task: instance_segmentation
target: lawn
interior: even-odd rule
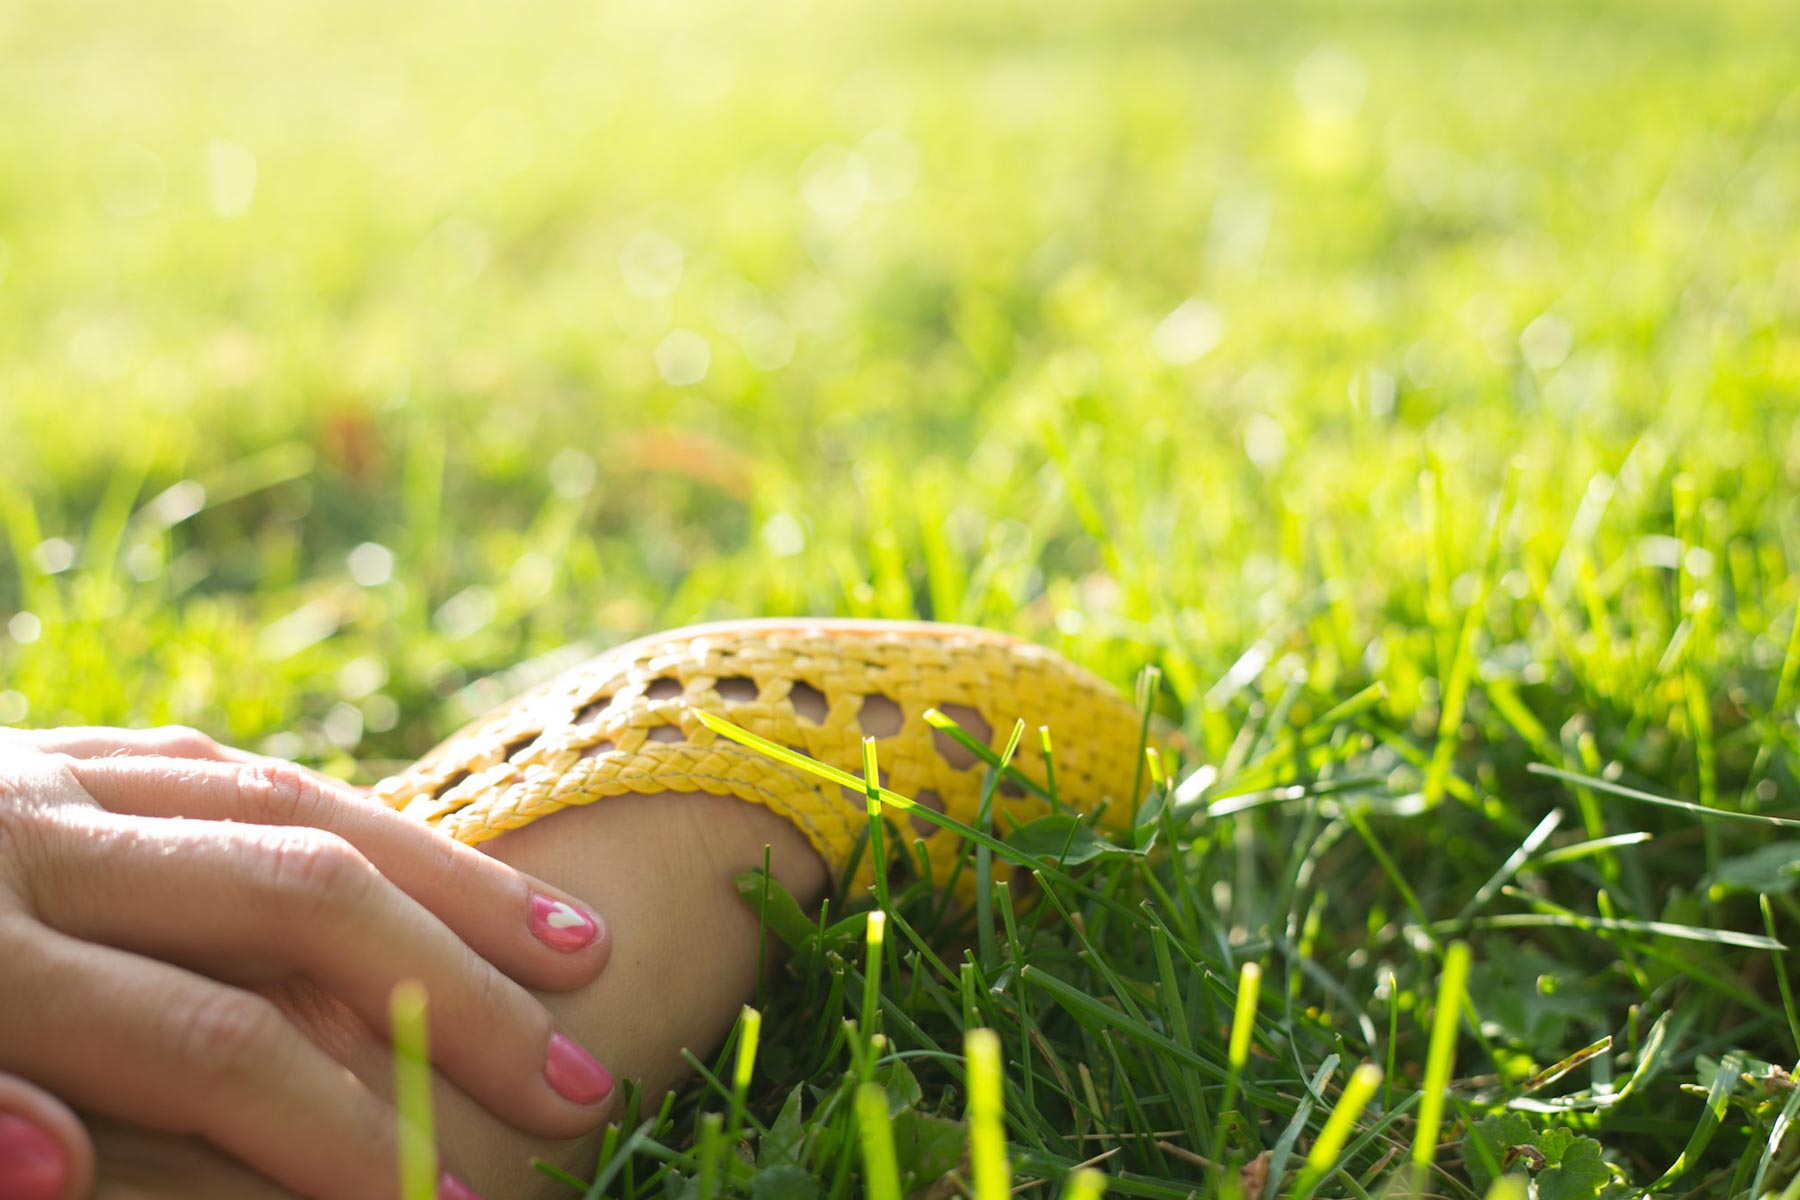
[[[742,1114],[731,1098],[731,1054],[609,1163],[609,1195],[878,1196],[856,1147],[855,1082],[882,1082],[908,1187],[957,1194],[965,1105],[964,1032],[998,1031],[1011,1165],[1045,1197],[1097,1156],[1111,1195],[1476,1194],[1505,1166],[1547,1200],[1649,1188],[1705,1197],[1794,1193],[1797,1037],[1785,950],[1800,924],[1800,705],[1800,9],[1776,3],[951,3],[394,3],[0,2],[0,723],[182,722],[367,783],[580,649],[697,619],[804,612],[974,621],[1037,638],[1144,697],[1169,761],[1145,811],[1146,854],[1107,852],[959,917],[908,891],[892,896],[879,1017],[865,1007],[864,896],[808,937],[773,989]],[[1453,992],[1460,945],[1471,951],[1466,1003]]]

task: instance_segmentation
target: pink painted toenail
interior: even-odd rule
[[[544,1070],[546,1080],[563,1097],[577,1104],[592,1105],[604,1101],[614,1089],[614,1080],[610,1073],[579,1045],[561,1033],[552,1036]]]
[[[599,934],[599,926],[595,918],[564,902],[535,892],[531,897],[529,923],[533,935],[550,947],[568,953],[578,951],[595,941]]]
[[[480,1196],[467,1184],[448,1172],[444,1172],[441,1177],[437,1193],[438,1200],[481,1200]]]
[[[56,1200],[62,1194],[68,1178],[68,1164],[62,1146],[38,1125],[17,1116],[0,1113],[0,1196],[10,1200]]]

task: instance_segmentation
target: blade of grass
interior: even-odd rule
[[[1308,1155],[1303,1169],[1291,1192],[1295,1197],[1304,1200],[1326,1179],[1329,1173],[1340,1165],[1339,1157],[1353,1127],[1381,1083],[1383,1072],[1372,1064],[1366,1062],[1356,1067]]]
[[[1800,828],[1800,820],[1708,807],[1695,803],[1657,795],[1621,785],[1592,776],[1564,770],[1532,762],[1526,769],[1531,773],[1585,786],[1642,803],[1685,812],[1703,820],[1733,820],[1783,828]]]
[[[1800,1053],[1800,1008],[1797,1008],[1791,982],[1785,967],[1785,957],[1782,949],[1773,949],[1771,953],[1775,976],[1781,996],[1789,1033],[1796,1053]],[[1770,897],[1766,893],[1758,895],[1759,907],[1767,934],[1771,941],[1778,941]]]
[[[1231,1076],[1227,1068],[1202,1056],[1196,1049],[1176,1042],[1148,1026],[1089,996],[1058,978],[1048,974],[1034,964],[1019,972],[1022,979],[1044,989],[1066,1008],[1099,1024],[1114,1027],[1143,1041],[1159,1046],[1167,1053],[1191,1065],[1216,1082],[1223,1083]],[[1282,1109],[1284,1104],[1274,1092],[1240,1082],[1239,1093],[1267,1107]]]
[[[1462,1014],[1462,1005],[1470,963],[1470,951],[1467,942],[1456,941],[1449,944],[1445,952],[1421,1093],[1420,1110],[1412,1147],[1411,1160],[1419,1168],[1428,1168],[1435,1157],[1437,1138],[1454,1061],[1456,1042]]]
[[[1008,1164],[1004,1130],[1002,1088],[1003,1072],[999,1037],[990,1029],[970,1029],[965,1036],[964,1053],[968,1065],[967,1088],[967,1115],[970,1129],[969,1146],[975,1200],[1009,1200],[1013,1177]]]
[[[1760,1154],[1753,1178],[1747,1194],[1751,1197],[1760,1197],[1764,1195],[1763,1184],[1769,1169],[1779,1153],[1787,1133],[1800,1111],[1800,1086],[1791,1090],[1779,1113],[1771,1124],[1768,1137]],[[1783,1197],[1800,1194],[1800,1171],[1797,1171],[1783,1193]]]
[[[1452,920],[1432,923],[1430,933],[1453,932],[1462,928],[1485,929],[1551,928],[1558,927],[1578,929],[1589,932],[1618,932],[1646,934],[1708,944],[1728,945],[1757,950],[1784,950],[1783,944],[1763,935],[1662,922],[1617,918],[1590,917],[1565,911],[1522,914],[1504,914],[1478,918],[1468,922]]]
[[[1638,845],[1653,840],[1654,835],[1648,832],[1629,832],[1577,843],[1551,849],[1537,855],[1533,861],[1540,866],[1556,865],[1575,861],[1595,855],[1608,854],[1613,850],[1633,845]]]
[[[1274,1200],[1289,1158],[1310,1117],[1318,1097],[1322,1097],[1323,1090],[1336,1069],[1340,1060],[1338,1054],[1329,1054],[1311,1079],[1305,1093],[1301,1096],[1287,1125],[1270,1153],[1267,1176],[1259,1200]]]
[[[746,1100],[754,1071],[763,1017],[758,1009],[746,1005],[742,1009],[739,1022],[737,1051],[734,1062],[730,1110],[727,1125],[727,1142],[735,1144],[739,1137],[744,1117]]]
[[[1107,1177],[1099,1171],[1085,1168],[1072,1171],[1069,1176],[1063,1192],[1062,1200],[1101,1200],[1107,1185]]]
[[[856,1107],[864,1167],[864,1183],[868,1200],[902,1200],[897,1158],[886,1093],[879,1085],[865,1081],[857,1087]]]
[[[863,788],[865,795],[870,853],[878,906],[884,913],[892,907],[889,893],[888,869],[880,794],[880,777],[875,737],[864,737],[862,743],[863,765]]]
[[[1521,843],[1483,884],[1457,914],[1457,920],[1466,920],[1489,903],[1555,831],[1563,820],[1563,809],[1551,810]]]
[[[400,1193],[402,1200],[435,1200],[439,1183],[433,1114],[432,1075],[426,1014],[427,996],[422,982],[407,980],[395,985],[390,997],[390,1015],[394,1055],[395,1085],[394,1104],[397,1117]]]
[[[1688,1142],[1678,1157],[1663,1174],[1648,1187],[1647,1191],[1653,1192],[1663,1190],[1690,1171],[1718,1131],[1726,1115],[1730,1098],[1742,1082],[1743,1056],[1734,1052],[1725,1056],[1718,1066],[1704,1102],[1702,1117],[1693,1129]]]

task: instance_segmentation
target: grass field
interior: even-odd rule
[[[1112,1195],[1482,1194],[1505,1166],[1549,1200],[1656,1191],[1711,1197],[1794,1194],[1799,1025],[1783,948],[1800,935],[1800,803],[1800,82],[1800,13],[1788,4],[1217,3],[573,4],[0,2],[0,722],[180,722],[368,782],[559,661],[552,653],[702,618],[808,612],[976,621],[1036,637],[1130,689],[1149,666],[1156,725],[1180,760],[1145,817],[1150,854],[1108,853],[1044,878],[1049,905],[1000,894],[959,920],[911,892],[893,896],[879,1018],[865,1007],[864,916],[807,937],[770,1003],[741,1112],[725,1059],[605,1172],[611,1195],[878,1196],[855,1140],[854,1084],[883,1083],[905,1189],[954,1196],[963,1142],[966,1029],[998,1031],[1011,1166],[1054,1196],[1072,1165],[1099,1157]],[[1473,956],[1448,1090],[1429,1073],[1447,955]],[[1263,973],[1243,1059],[1228,1043],[1244,963]],[[1325,1126],[1362,1062],[1383,1074],[1349,1125]]]

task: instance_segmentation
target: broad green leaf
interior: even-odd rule
[[[1509,1163],[1510,1153],[1515,1146],[1532,1144],[1534,1132],[1530,1121],[1522,1114],[1508,1111],[1490,1115],[1469,1128],[1462,1141],[1463,1161],[1474,1191],[1483,1194],[1498,1175],[1525,1168],[1523,1162]]]
[[[822,1190],[818,1181],[811,1173],[793,1165],[778,1165],[761,1171],[753,1177],[750,1188],[752,1200],[817,1200]]]
[[[1589,973],[1528,946],[1512,954],[1476,966],[1471,973],[1471,993],[1485,997],[1481,1009],[1483,1020],[1494,1023],[1513,1043],[1535,1050],[1567,1044],[1571,1023],[1589,1027],[1594,1013],[1605,1011],[1607,1002],[1606,985],[1591,978]]]
[[[1787,840],[1766,845],[1744,854],[1723,860],[1709,882],[1712,886],[1732,890],[1774,895],[1787,893],[1800,883],[1800,840]]]
[[[962,1123],[909,1110],[897,1114],[893,1123],[897,1158],[904,1186],[909,1194],[940,1179],[961,1164],[966,1142],[966,1130]]]
[[[1613,1176],[1602,1160],[1600,1143],[1591,1138],[1577,1136],[1564,1129],[1552,1129],[1541,1136],[1538,1146],[1549,1165],[1537,1175],[1537,1200],[1596,1200]]]
[[[795,1084],[758,1147],[757,1164],[764,1168],[797,1164],[800,1160],[806,1133],[802,1120],[802,1102],[803,1084]]]
[[[1139,807],[1133,821],[1134,827],[1141,833],[1147,833],[1158,827],[1166,802],[1166,792],[1161,787],[1152,788],[1147,797]]]
[[[917,1104],[922,1097],[922,1090],[916,1078],[904,1062],[896,1061],[886,1064],[876,1072],[876,1081],[882,1085],[887,1097],[890,1116],[895,1116]]]
[[[1065,814],[1054,814],[1036,819],[1017,828],[1004,840],[1012,847],[1035,857],[1050,859],[1071,867],[1107,855],[1142,856],[1146,851],[1122,847],[1101,837],[1077,817]]]
[[[793,897],[760,867],[735,876],[735,884],[739,894],[761,918],[766,927],[791,949],[799,949],[818,934],[816,924],[808,918]]]

